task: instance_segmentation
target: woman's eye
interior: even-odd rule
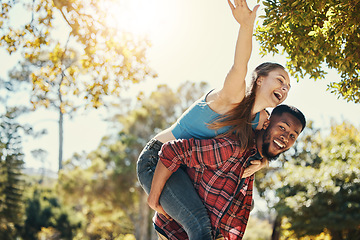
[[[283,84],[283,80],[282,79],[278,79],[279,82]]]
[[[281,130],[285,130],[285,128],[281,126],[280,127]]]

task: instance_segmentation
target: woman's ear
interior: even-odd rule
[[[258,79],[256,81],[257,85],[260,86],[261,86],[263,81],[263,77],[258,77]]]

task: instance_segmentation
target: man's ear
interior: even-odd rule
[[[263,124],[263,128],[265,131],[268,127],[270,123],[270,120],[268,119],[267,118]]]

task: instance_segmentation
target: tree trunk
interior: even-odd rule
[[[59,108],[59,160],[58,158],[59,163],[59,167],[58,171],[59,171],[63,168],[62,164],[63,152],[63,114],[61,110],[61,108]]]
[[[281,221],[281,217],[280,217],[277,215],[274,221],[273,226],[273,231],[272,233],[271,240],[279,240],[280,236],[280,231]]]
[[[136,239],[139,240],[147,240],[151,239],[149,230],[150,230],[149,220],[150,216],[149,217],[150,211],[150,210],[147,203],[147,194],[143,191],[141,191],[140,198],[139,215],[138,224],[135,225],[138,225],[135,230]]]

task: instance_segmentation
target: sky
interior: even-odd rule
[[[184,81],[206,81],[213,88],[221,86],[232,64],[233,60],[236,39],[239,27],[233,18],[226,0],[209,1],[205,0],[127,0],[121,8],[111,8],[115,16],[114,20],[128,30],[136,34],[146,35],[152,44],[148,52],[149,65],[156,71],[159,77],[154,80],[149,80],[130,89],[126,94],[135,96],[139,89],[149,94],[159,84],[165,83],[175,88]],[[316,127],[321,128],[324,132],[328,131],[332,119],[339,123],[346,119],[360,129],[360,104],[348,103],[327,91],[327,83],[341,79],[335,70],[331,70],[325,79],[316,81],[305,78],[298,82],[291,76],[291,83],[292,87],[287,99],[284,103],[298,107],[305,115],[308,120],[313,120]],[[90,151],[97,147],[102,137],[112,132],[111,127],[102,119],[105,115],[104,111],[98,110],[78,115],[72,119],[66,119],[64,127],[64,159],[70,158],[75,152]],[[49,134],[37,140],[27,139],[24,144],[26,167],[45,167],[57,171],[58,147],[58,135],[57,114],[41,110],[29,119],[36,129],[47,128]],[[248,65],[249,73],[259,64],[266,61],[271,61],[286,65],[286,55],[281,55],[261,57],[259,53],[259,45],[254,38],[252,56]],[[5,52],[0,50],[1,77],[6,77],[7,70],[17,63],[16,55],[9,57]],[[48,151],[46,163],[41,163],[31,157],[30,150],[41,148]],[[249,6],[252,10],[257,1],[248,1]],[[258,12],[258,16],[264,14],[262,4]],[[59,28],[59,34],[63,30]]]

